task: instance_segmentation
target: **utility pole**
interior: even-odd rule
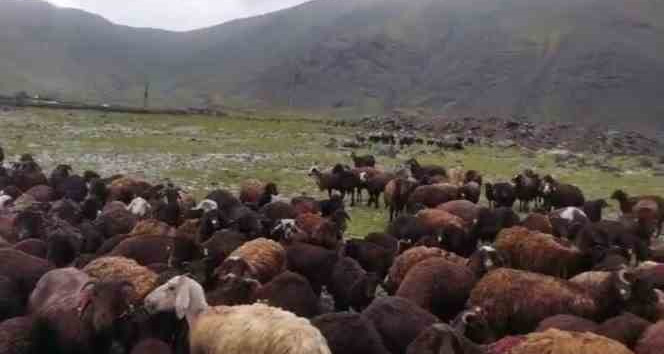
[[[149,94],[150,82],[146,80],[144,89],[143,106],[144,108],[148,108]]]

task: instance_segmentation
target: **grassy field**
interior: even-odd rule
[[[237,189],[243,179],[254,178],[276,182],[283,194],[292,196],[301,194],[320,195],[315,184],[306,174],[313,164],[326,168],[337,162],[350,163],[350,150],[336,147],[329,140],[341,141],[355,135],[355,128],[335,127],[316,121],[259,119],[243,117],[167,116],[115,114],[86,111],[68,111],[28,109],[0,113],[0,141],[10,162],[23,153],[32,153],[47,171],[61,163],[71,164],[78,171],[93,169],[103,174],[122,173],[157,182],[169,179],[200,197],[215,188]],[[557,164],[553,154],[545,151],[534,152],[517,149],[494,149],[486,147],[472,147],[460,152],[442,151],[432,147],[417,146],[401,151],[395,159],[380,155],[381,147],[364,148],[359,153],[375,153],[381,166],[389,170],[398,167],[410,157],[416,157],[422,162],[482,171],[487,181],[505,180],[524,168],[533,168],[542,173],[551,173],[561,180],[578,184],[590,198],[608,197],[615,188],[623,188],[631,194],[664,194],[664,177],[655,177],[652,170],[639,167],[637,158],[614,158],[602,163],[618,167],[624,172],[619,174],[600,171],[596,168]],[[382,230],[386,224],[386,212],[359,206],[351,209],[350,236],[362,236],[371,231]],[[603,156],[585,156],[587,161],[604,160]]]

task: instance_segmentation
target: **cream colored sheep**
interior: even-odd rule
[[[207,303],[204,292],[200,284],[185,276],[177,276],[156,289],[145,298],[145,308],[152,313],[174,309],[179,319],[186,318],[190,327],[189,338],[190,354],[275,354],[331,354],[325,338],[308,320],[297,316],[289,312],[262,304],[210,307]]]

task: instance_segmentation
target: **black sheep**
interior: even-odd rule
[[[352,308],[358,311],[362,310],[373,300],[376,288],[380,280],[375,273],[368,273],[362,268],[358,262],[349,257],[343,257],[338,260],[333,268],[328,288],[329,292],[333,295],[335,302],[335,309],[338,311],[344,311]]]
[[[310,283],[315,293],[319,296],[323,286],[329,284],[336,263],[338,259],[337,252],[325,249],[325,248],[305,243],[296,243],[286,248],[287,254],[287,266],[289,270],[304,276]]]
[[[387,354],[391,353],[385,347],[380,335],[377,331],[372,322],[360,314],[354,313],[332,313],[319,316],[311,320],[312,325],[318,328],[326,339],[331,352],[334,354]]]
[[[506,207],[502,207],[493,209],[482,207],[479,211],[477,221],[473,227],[472,233],[482,241],[485,242],[492,243],[498,234],[502,229],[511,227],[519,224],[520,222],[519,216],[510,208]]]
[[[492,200],[496,207],[505,207],[512,208],[517,198],[515,187],[511,183],[501,182],[502,183],[488,184],[487,182],[486,187],[492,191]]]
[[[545,176],[543,179],[543,183],[541,189],[541,193],[544,200],[544,206],[546,210],[557,209],[568,207],[583,207],[585,202],[585,198],[581,189],[574,185],[561,183],[555,180],[550,176]]]
[[[356,168],[363,167],[374,167],[376,162],[374,156],[372,155],[366,155],[360,156],[356,155],[354,151],[352,152],[351,153],[351,157]]]
[[[586,215],[591,222],[598,222],[602,220],[602,213],[603,209],[609,206],[605,199],[598,199],[597,200],[587,201],[583,204],[583,209]]]
[[[516,195],[519,202],[519,210],[523,212],[529,211],[529,203],[532,201],[537,201],[541,182],[538,175],[525,172],[514,177],[512,181],[514,183]]]

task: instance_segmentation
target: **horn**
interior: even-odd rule
[[[618,275],[618,279],[623,283],[629,285],[627,284],[631,284],[630,283],[625,277],[627,271],[628,270],[624,268],[620,270],[617,275]]]

